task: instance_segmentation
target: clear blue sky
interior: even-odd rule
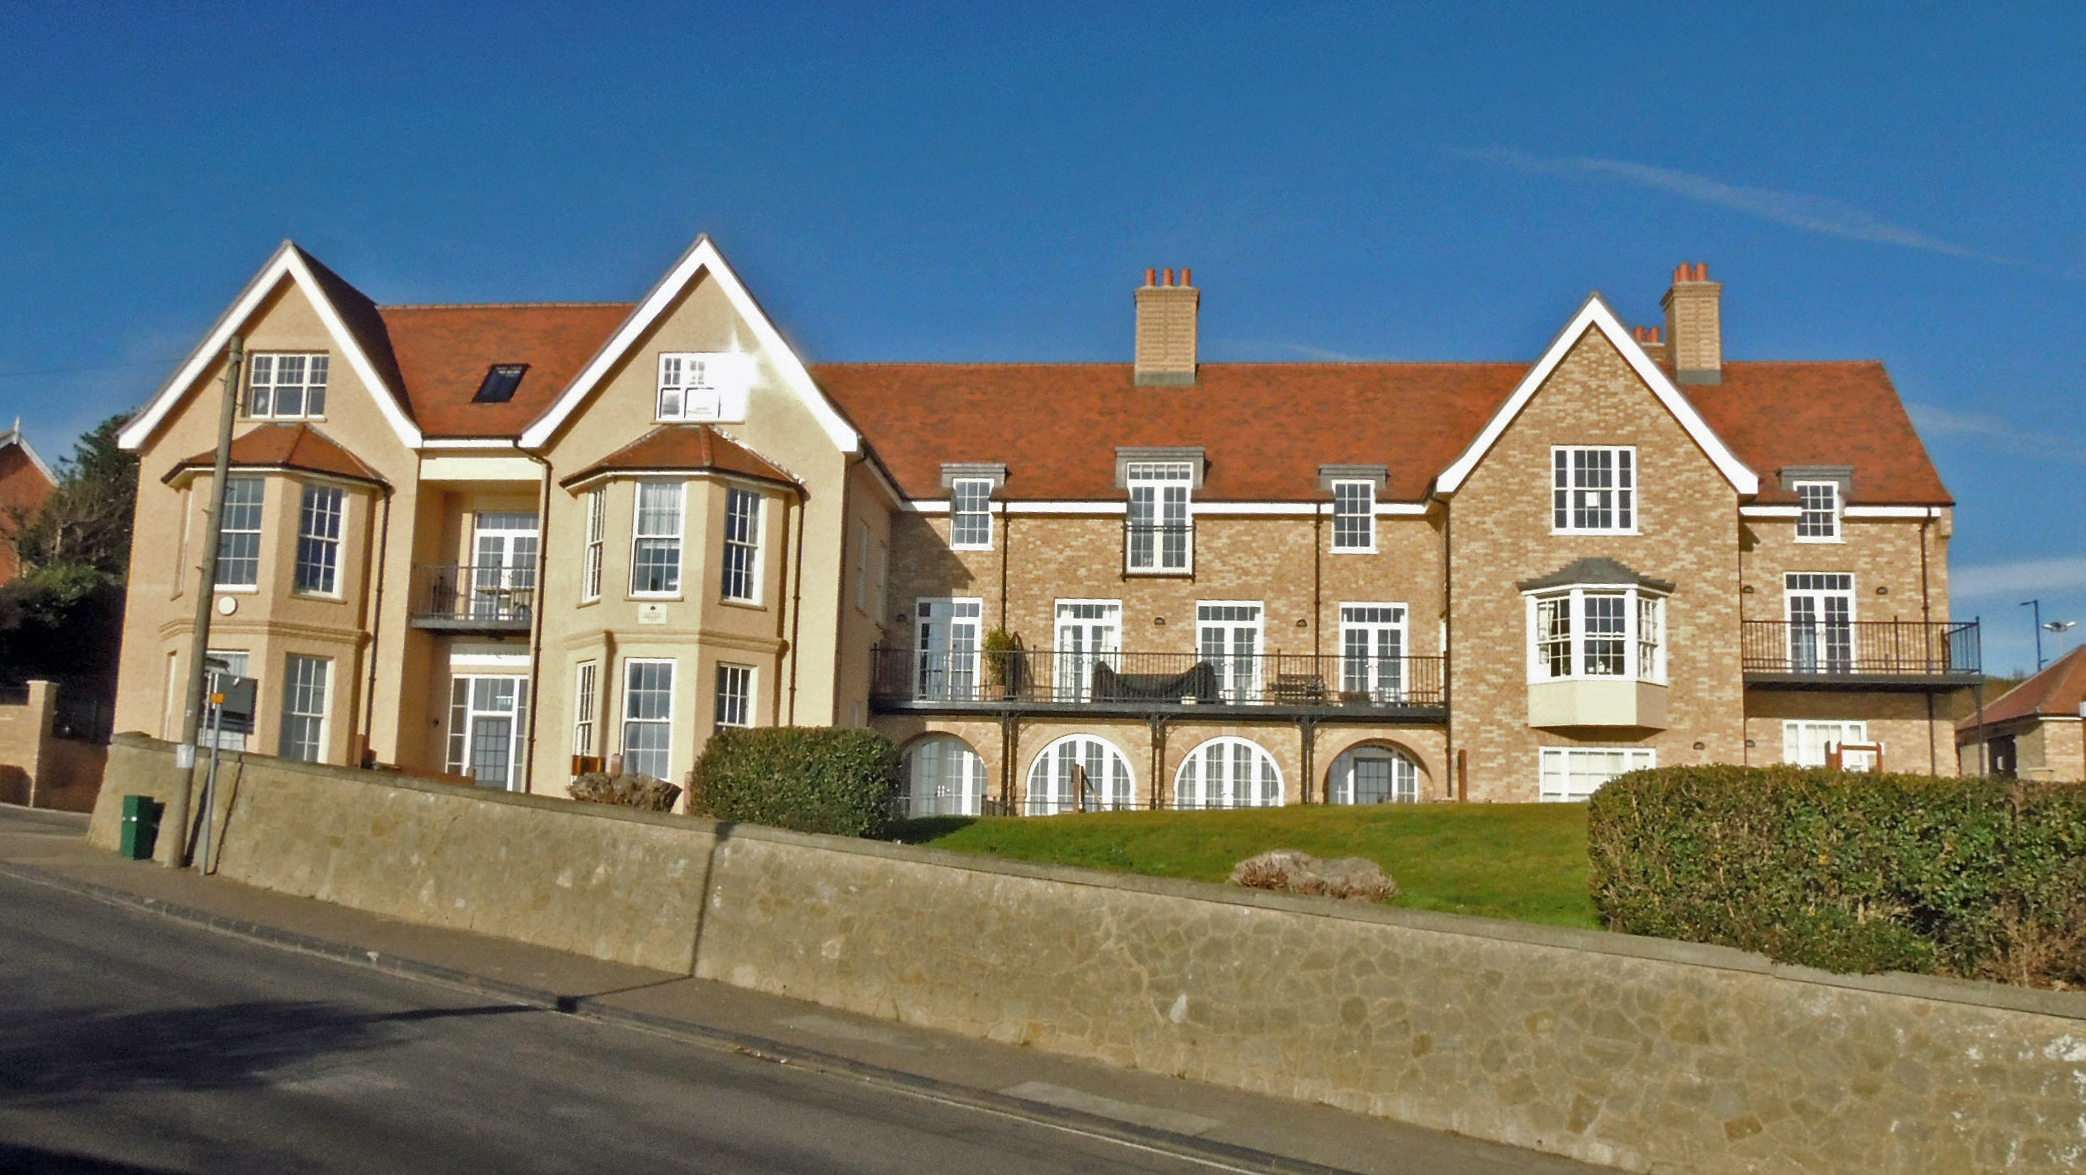
[[[1726,350],[1734,358],[1884,358],[1959,501],[1956,614],[1986,619],[1989,666],[2032,661],[2025,599],[2040,596],[2047,616],[2086,620],[2086,439],[2077,422],[2086,327],[2086,20],[2078,7],[1781,5],[971,5],[15,4],[0,6],[0,409],[55,458],[83,427],[142,402],[281,237],[296,239],[381,302],[634,298],[699,230],[711,233],[809,359],[1124,360],[1129,353],[1130,288],[1146,266],[1192,266],[1203,289],[1206,359],[1532,359],[1588,290],[1601,289],[1630,321],[1650,322],[1674,264],[1705,259],[1725,285]]]

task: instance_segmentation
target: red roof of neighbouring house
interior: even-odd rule
[[[234,439],[230,451],[230,466],[235,469],[294,469],[382,485],[388,484],[383,477],[337,443],[309,424],[272,423],[259,425]],[[207,450],[177,463],[161,480],[170,482],[185,471],[214,468],[215,450]]]
[[[2086,644],[2061,657],[1984,708],[1982,725],[1988,727],[2017,719],[2038,716],[2080,717],[2080,705],[2086,702]],[[1980,725],[1977,714],[1973,714],[1958,723],[1960,730],[1974,730]]]
[[[545,410],[632,311],[631,303],[551,303],[498,305],[390,306],[378,307],[412,415],[427,437],[512,439]],[[529,365],[511,400],[501,403],[478,403],[473,400],[491,365],[514,363]]]
[[[660,471],[720,471],[802,489],[800,481],[709,425],[668,425],[655,428],[638,440],[614,452],[594,464],[560,481],[560,485],[567,488],[606,474]]]

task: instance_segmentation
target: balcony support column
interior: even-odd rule
[[[1147,721],[1152,749],[1151,772],[1151,797],[1150,806],[1152,810],[1164,809],[1163,782],[1167,728],[1171,720],[1171,715],[1159,713],[1147,714]]]
[[[1021,716],[1018,712],[1010,710],[1000,714],[1002,774],[1001,787],[1001,803],[1005,814],[1014,815],[1013,799],[1016,759],[1018,755]]]
[[[1315,780],[1315,732],[1318,719],[1310,714],[1297,717],[1296,722],[1300,737],[1300,763],[1299,804],[1312,804],[1313,785]]]

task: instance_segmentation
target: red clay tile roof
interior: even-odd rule
[[[1115,446],[1203,446],[1209,463],[1202,497],[1214,500],[1317,500],[1320,464],[1389,464],[1388,500],[1417,500],[1493,414],[1527,370],[1526,364],[1341,363],[1337,364],[1204,364],[1193,387],[1136,387],[1130,364],[826,364],[812,368],[813,376],[860,427],[908,497],[942,497],[940,465],[946,462],[1003,462],[1008,466],[1007,497],[1034,500],[1116,499]]]
[[[812,375],[863,431],[907,497],[942,497],[940,466],[947,462],[1005,462],[1007,498],[1077,500],[1116,498],[1114,448],[1126,446],[1204,446],[1209,463],[1203,497],[1214,500],[1320,500],[1320,464],[1388,464],[1385,500],[1417,501],[1482,428],[1528,370],[1525,364],[1340,363],[1336,364],[1203,364],[1193,388],[1135,387],[1128,364],[824,364]],[[1852,503],[1947,504],[1950,500],[1880,363],[1740,363],[1727,364],[1724,384],[1686,389],[1706,420],[1762,479],[1761,502],[1790,501],[1775,472],[1790,465],[1853,465]]]
[[[1783,489],[1776,471],[1791,465],[1851,465],[1854,471],[1849,502],[1859,504],[1947,505],[1953,504],[1881,362],[1744,362],[1726,363],[1722,385],[1690,385],[1682,389],[1717,434],[1762,480],[1757,502],[1796,504],[1798,498]]]
[[[495,437],[510,440],[543,413],[628,316],[633,303],[584,303],[378,307],[413,416],[427,437]],[[491,365],[498,363],[525,363],[530,366],[511,400],[501,403],[471,402]]]
[[[385,485],[385,479],[335,442],[308,424],[273,423],[260,425],[233,439],[229,461],[232,468],[288,468]],[[177,463],[161,480],[169,482],[185,470],[214,467],[214,450],[207,450]]]
[[[647,471],[721,471],[802,489],[797,479],[707,425],[667,425],[656,428],[598,462],[560,481],[565,488],[607,473]]]
[[[1988,726],[2037,715],[2079,717],[2081,703],[2086,701],[2086,645],[2066,654],[1986,707],[1983,713],[1983,725]],[[1978,716],[1974,713],[1959,723],[1959,729],[1967,731],[1978,728]]]

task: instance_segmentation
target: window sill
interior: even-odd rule
[[[750,611],[768,611],[767,604],[758,601],[721,598],[717,601],[721,607],[730,607]]]
[[[682,602],[686,597],[681,593],[643,593],[633,592],[626,596],[627,600],[642,602]]]
[[[341,604],[346,601],[342,595],[335,593],[300,591],[292,590],[291,599],[323,603]]]
[[[1329,553],[1336,555],[1374,555],[1379,553],[1379,548],[1371,546],[1366,548],[1358,547],[1345,548],[1341,547],[1329,547]]]
[[[259,590],[258,585],[218,585],[213,588],[213,594],[257,594]]]
[[[952,544],[948,545],[950,550],[960,552],[990,552],[995,548],[990,544],[981,545],[971,544]]]
[[[1553,537],[1632,537],[1642,534],[1639,529],[1595,529],[1559,528],[1553,527],[1550,533]]]
[[[1794,543],[1810,545],[1826,545],[1845,544],[1848,540],[1842,535],[1830,537],[1806,536],[1798,536],[1794,538]]]

